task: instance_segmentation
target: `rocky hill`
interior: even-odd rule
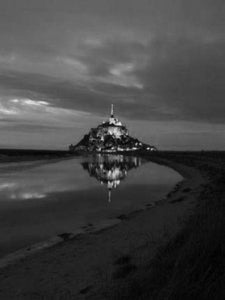
[[[156,147],[143,143],[136,138],[130,136],[127,129],[119,120],[114,117],[113,110],[113,106],[111,110],[111,115],[108,121],[104,122],[95,128],[92,128],[89,133],[84,136],[79,143],[75,145],[71,144],[69,147],[70,152],[122,152],[142,150],[152,151],[156,151]]]

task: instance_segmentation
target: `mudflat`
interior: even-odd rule
[[[189,166],[170,162],[161,158],[155,158],[160,163],[170,165],[183,175],[185,179],[174,188],[165,198],[152,205],[126,215],[118,215],[118,224],[106,229],[87,228],[85,233],[71,237],[65,233],[64,241],[51,247],[19,259],[0,270],[0,276],[1,286],[0,297],[6,299],[76,299],[90,298],[103,299],[118,298],[117,294],[121,287],[129,282],[131,277],[149,263],[155,256],[159,248],[164,246],[177,234],[184,224],[184,222],[193,211],[196,201],[196,196],[200,194],[204,180],[199,171]]]

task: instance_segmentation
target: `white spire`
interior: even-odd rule
[[[111,104],[111,117],[114,117],[114,106],[115,105]]]
[[[115,105],[111,104],[111,114],[109,120],[109,124],[111,125],[118,126],[122,126],[122,124],[119,120],[114,117],[114,106]]]

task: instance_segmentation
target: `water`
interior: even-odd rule
[[[115,218],[124,213],[128,213],[154,201],[159,200],[167,194],[177,182],[181,180],[181,175],[169,168],[149,162],[137,157],[117,155],[99,155],[81,157],[52,163],[34,162],[4,164],[0,168],[1,172],[0,179],[0,256],[37,242],[44,240],[61,233],[73,231],[84,226],[98,223],[102,220]]]

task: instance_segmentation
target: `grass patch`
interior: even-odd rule
[[[148,263],[144,269],[138,269],[132,278],[124,284],[119,287],[112,299],[123,300],[127,299],[140,300],[144,299],[171,300],[178,299],[187,300],[191,299],[206,300],[216,299],[219,300],[225,299],[225,288],[224,284],[225,280],[225,153],[218,152],[204,153],[194,153],[191,152],[182,154],[176,153],[164,153],[154,154],[156,157],[169,159],[175,162],[184,164],[191,167],[197,168],[208,181],[199,197],[194,215],[189,219],[181,232],[165,246],[159,249],[157,255],[152,261]],[[128,273],[121,268],[117,276],[118,278],[122,277],[123,272]]]
[[[57,235],[65,241],[69,240],[69,238],[70,240],[73,235],[74,234],[70,233],[64,232],[66,233],[59,234]]]
[[[112,279],[119,279],[127,277],[130,273],[135,271],[137,270],[137,266],[133,264],[129,264],[131,263],[127,264],[121,266],[114,272],[112,277],[114,278]]]
[[[128,255],[124,255],[122,256],[117,259],[116,260],[114,263],[116,265],[122,265],[130,263],[131,259],[132,258]]]
[[[170,203],[174,203],[181,202],[185,200],[185,197],[180,197],[178,198],[177,198],[173,200],[170,201]]]
[[[92,286],[88,286],[80,290],[80,294],[84,294],[83,295],[88,293],[92,288]]]
[[[186,189],[182,189],[184,190],[181,192],[186,193],[187,193],[191,191],[193,189],[189,188],[184,188]]]

